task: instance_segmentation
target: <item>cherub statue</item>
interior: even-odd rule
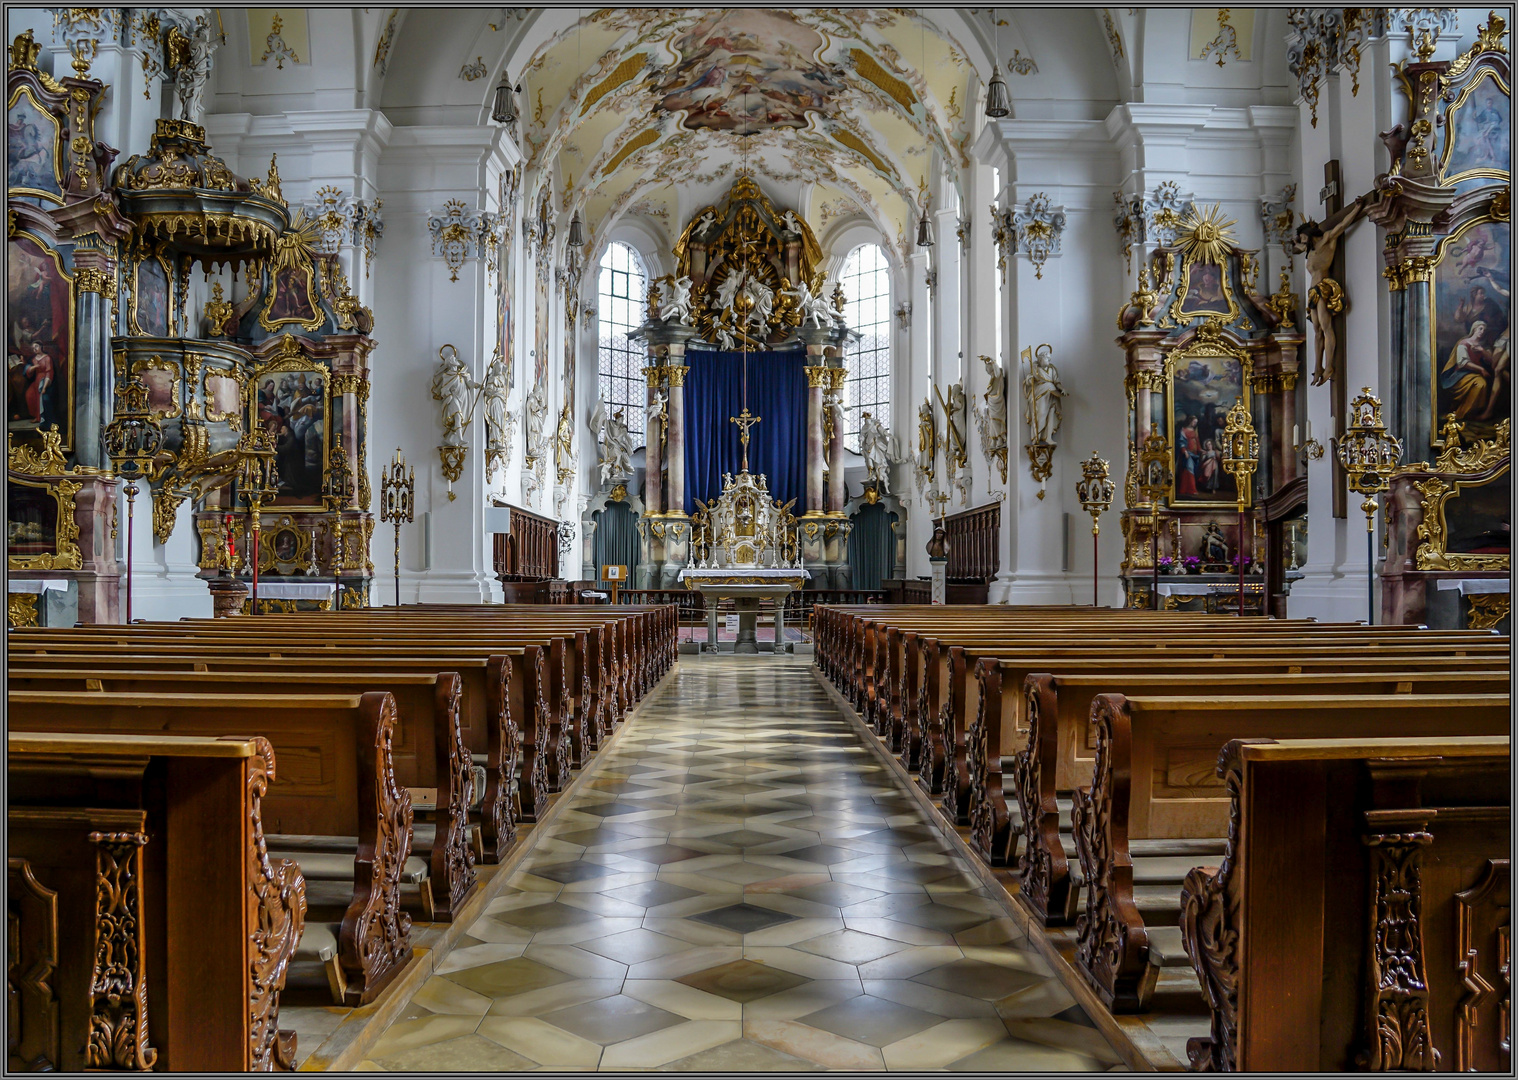
[[[800,222],[793,210],[788,209],[782,216],[782,222],[786,230],[798,234],[802,234],[803,230]]]
[[[663,390],[655,390],[652,399],[646,406],[645,438],[651,443],[656,423],[659,431],[659,443],[662,448],[667,442],[667,415],[668,393]]]
[[[433,398],[440,402],[443,427],[443,444],[449,446],[464,446],[464,435],[471,420],[481,385],[471,379],[467,368],[452,345],[446,343],[439,351],[439,365],[432,381],[431,389]]]
[[[687,275],[683,275],[678,278],[667,278],[670,282],[672,294],[659,309],[660,321],[667,322],[673,319],[684,325],[689,325],[691,320],[691,298],[693,279]]]
[[[693,234],[699,236],[703,236],[708,233],[717,225],[717,219],[713,211],[708,208],[697,221],[693,230]]]
[[[1344,309],[1343,287],[1329,276],[1339,241],[1351,226],[1366,214],[1366,199],[1362,195],[1320,223],[1309,220],[1298,227],[1290,251],[1294,254],[1303,254],[1310,285],[1307,295],[1308,314],[1314,326],[1317,357],[1311,385],[1322,385],[1329,377],[1338,346],[1333,325],[1333,314]]]
[[[1023,381],[1024,407],[1024,421],[1028,426],[1030,443],[1054,445],[1062,422],[1061,398],[1065,395],[1057,369],[1052,362],[1052,349],[1048,344],[1041,344],[1031,358],[1029,370]]]

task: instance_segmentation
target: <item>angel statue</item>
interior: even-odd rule
[[[449,446],[464,446],[464,435],[471,420],[481,384],[470,379],[469,372],[454,346],[446,343],[439,351],[439,365],[432,381],[431,390],[433,398],[440,402],[443,427],[443,444]]]
[[[1042,445],[1054,445],[1062,422],[1061,399],[1066,393],[1061,384],[1058,371],[1052,361],[1052,348],[1047,344],[1041,344],[1031,358],[1029,370],[1023,381],[1024,407],[1024,421],[1028,425],[1030,441]]]
[[[730,311],[739,290],[742,286],[747,275],[743,269],[733,269],[726,277],[717,292],[717,312],[723,312]]]
[[[749,324],[755,328],[756,336],[762,338],[768,336],[768,326],[773,308],[774,291],[755,276],[749,275],[742,291],[752,299],[753,303],[749,316]]]
[[[830,325],[833,315],[825,299],[813,295],[808,284],[803,280],[796,285],[795,289],[786,291],[785,295],[795,298],[794,308],[802,314],[802,325],[813,324],[819,327],[826,327]]]
[[[667,391],[655,389],[652,400],[646,405],[646,422],[645,427],[646,439],[651,439],[655,423],[659,426],[659,443],[662,448],[667,442],[667,416],[668,396]]]
[[[787,210],[782,216],[782,221],[786,230],[793,233],[802,234],[802,228],[799,220],[793,210]]]
[[[717,219],[714,212],[709,209],[701,215],[697,221],[693,230],[694,235],[701,236],[710,232],[717,224]]]
[[[862,412],[860,420],[859,438],[861,454],[864,459],[868,479],[875,482],[877,491],[882,494],[889,494],[890,465],[895,458],[893,443],[895,439],[870,412]]]
[[[590,425],[600,449],[601,482],[604,486],[610,479],[623,480],[630,477],[633,471],[632,458],[635,450],[632,438],[625,421],[625,412],[621,408],[609,415],[606,402],[602,398],[591,418]]]
[[[678,278],[665,278],[671,283],[672,295],[659,309],[659,317],[664,323],[674,319],[683,325],[690,325],[692,312],[691,308],[692,278],[687,275],[683,275]]]
[[[488,367],[481,391],[487,432],[486,439],[486,450],[498,452],[506,449],[509,439],[507,408],[507,400],[509,393],[507,370],[501,355],[497,353]]]

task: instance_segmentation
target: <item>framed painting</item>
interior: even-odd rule
[[[259,323],[266,331],[275,332],[281,327],[293,324],[309,331],[319,330],[326,318],[325,313],[317,306],[313,266],[303,259],[273,269],[265,303],[259,315]]]
[[[242,431],[243,394],[244,380],[240,373],[213,368],[205,370],[204,383],[205,419],[209,422],[226,422],[236,431]]]
[[[1230,319],[1238,315],[1239,311],[1227,279],[1227,269],[1223,265],[1197,260],[1185,266],[1185,281],[1178,306],[1173,315],[1178,321],[1201,316],[1221,316]]]
[[[1232,477],[1223,469],[1224,437],[1227,411],[1241,400],[1249,406],[1249,392],[1240,356],[1220,352],[1190,352],[1174,357],[1171,364],[1169,434],[1173,458],[1172,505],[1236,507],[1237,487]]]
[[[298,368],[281,364],[282,369],[262,371],[256,375],[254,407],[257,421],[269,434],[275,448],[279,485],[272,506],[318,508],[329,447],[328,423],[330,410],[329,375],[326,369],[314,364]]]
[[[154,356],[133,363],[132,374],[141,379],[148,391],[149,412],[162,419],[176,419],[182,415],[181,392],[182,379],[177,364]]]
[[[8,479],[6,496],[7,510],[7,565],[9,570],[54,569],[82,569],[82,554],[75,542],[80,531],[74,520],[75,497],[81,485],[73,480],[32,478],[11,473]]]
[[[1486,68],[1467,86],[1447,111],[1445,124],[1446,140],[1441,168],[1441,183],[1448,185],[1474,177],[1507,178],[1511,167],[1510,89],[1493,69]]]
[[[72,448],[74,371],[74,306],[73,283],[58,253],[27,232],[17,232],[8,241],[7,370],[7,431],[20,435],[36,435],[44,426],[57,424],[65,451]]]
[[[159,257],[149,256],[138,261],[135,266],[131,319],[133,332],[140,336],[168,337],[170,330],[170,276],[167,265]]]
[[[1432,372],[1434,412],[1429,429],[1437,433],[1450,413],[1466,423],[1466,438],[1491,438],[1498,423],[1511,417],[1510,314],[1510,221],[1479,220],[1468,224],[1441,244],[1433,273]]]
[[[27,86],[18,86],[7,102],[7,190],[9,195],[33,195],[58,204],[63,202],[62,181],[61,126],[57,117],[44,109]]]

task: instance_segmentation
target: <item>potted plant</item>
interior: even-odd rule
[[[1175,571],[1175,563],[1173,558],[1169,556],[1161,556],[1158,561],[1158,572],[1162,575],[1172,575]]]
[[[1197,556],[1187,556],[1183,561],[1185,573],[1190,574],[1200,574],[1202,571],[1202,559]]]

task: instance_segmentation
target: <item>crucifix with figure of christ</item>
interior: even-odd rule
[[[761,421],[762,417],[752,416],[747,407],[747,351],[745,346],[742,355],[741,389],[742,393],[740,416],[730,417],[730,421],[739,427],[741,448],[741,472],[745,473],[749,472],[748,449],[751,427]]]

